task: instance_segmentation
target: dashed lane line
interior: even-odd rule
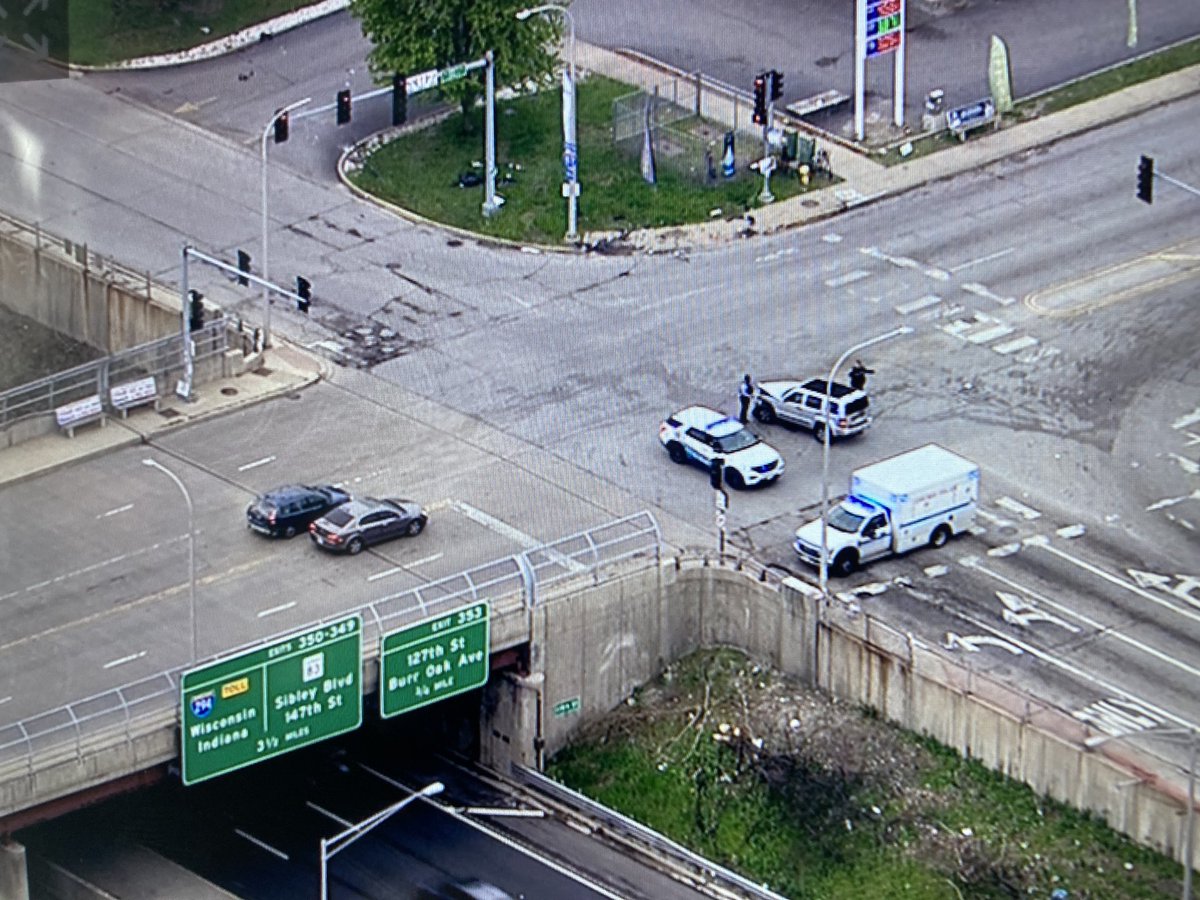
[[[831,288],[844,286],[866,278],[871,277],[871,273],[864,270],[856,270],[828,279],[824,282],[826,286]]]
[[[1041,517],[1040,512],[1014,499],[1007,496],[1002,496],[995,501],[995,504],[1013,514],[1021,516],[1024,520],[1031,521]]]

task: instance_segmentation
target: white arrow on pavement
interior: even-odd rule
[[[942,645],[951,650],[960,648],[972,652],[978,652],[981,646],[992,646],[1006,650],[1013,655],[1020,655],[1025,651],[1010,642],[1002,639],[984,635],[960,636],[952,632],[947,632],[946,640]]]

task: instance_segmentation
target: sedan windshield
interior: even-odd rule
[[[844,506],[838,506],[829,515],[828,523],[829,527],[844,532],[853,534],[857,532],[866,517],[849,512]]]
[[[714,444],[717,451],[724,454],[728,454],[748,448],[758,443],[759,439],[747,429],[742,429],[717,439]]]

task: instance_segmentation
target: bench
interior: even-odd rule
[[[990,97],[968,105],[951,109],[946,112],[946,126],[961,141],[965,141],[968,132],[990,124],[998,128],[999,124],[994,104]]]
[[[56,408],[55,413],[57,424],[66,430],[69,437],[73,439],[75,427],[95,421],[99,421],[102,428],[105,424],[105,414],[98,394],[69,404]]]
[[[112,386],[110,393],[110,402],[112,407],[121,413],[122,418],[127,418],[129,409],[140,405],[153,403],[156,411],[160,408],[160,400],[157,390],[155,377],[149,376],[144,378]]]
[[[830,108],[837,106],[850,100],[849,95],[835,89],[831,89],[793,103],[785,107],[787,111],[800,118]]]

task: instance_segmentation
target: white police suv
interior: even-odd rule
[[[742,488],[773,480],[783,473],[784,462],[779,453],[743,426],[737,419],[703,406],[691,406],[670,416],[659,426],[659,438],[674,462],[681,464],[692,461],[708,469],[715,458],[723,459],[726,482],[733,488]]]

